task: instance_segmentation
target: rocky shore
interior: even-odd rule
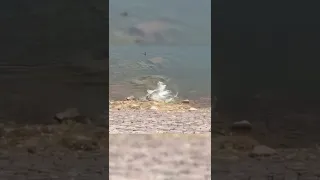
[[[211,108],[196,108],[188,102],[174,103],[164,103],[149,101],[145,102],[137,101],[117,101],[109,103],[109,134],[143,134],[166,133],[184,133],[182,134],[210,133],[211,119]]]
[[[287,180],[296,179],[319,179],[320,150],[317,132],[318,122],[316,117],[319,117],[314,113],[303,113],[282,112],[282,114],[273,113],[268,119],[259,119],[253,116],[246,120],[235,121],[223,114],[219,114],[218,118],[212,119],[212,177],[224,180],[239,179],[262,179],[260,180],[275,179]]]
[[[107,166],[108,156],[107,158],[108,137],[106,129],[72,122],[54,125],[30,125],[2,124],[0,127],[1,136],[0,145],[0,177],[3,179],[53,179],[106,179],[108,176]]]
[[[171,134],[137,135],[124,134],[120,135],[110,135],[109,164],[110,180],[138,180],[165,179],[188,180],[207,180],[211,179],[210,142],[210,135],[196,134],[191,135],[183,134]]]
[[[316,147],[312,148],[276,148],[274,149],[259,143],[259,142],[247,136],[221,136],[212,138],[212,177],[218,179],[224,180],[241,179],[259,179],[263,180],[274,179],[288,180],[295,179],[319,179],[320,175],[319,167],[320,161],[320,149]]]

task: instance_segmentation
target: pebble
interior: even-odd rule
[[[137,99],[133,96],[130,96],[126,97],[126,100],[131,101]]]
[[[234,130],[238,130],[243,129],[241,130],[247,129],[245,130],[250,130],[252,129],[252,125],[249,121],[245,120],[241,120],[243,121],[234,122],[231,126],[231,129]]]
[[[264,156],[264,157],[269,156],[271,156],[277,153],[276,150],[273,149],[264,145],[257,145],[259,146],[255,146],[250,154],[251,157]]]
[[[80,116],[80,114],[77,108],[69,108],[65,110],[65,111],[57,113],[55,116],[55,119],[59,121],[60,123],[65,120],[68,119],[73,119],[79,116]]]
[[[186,99],[181,102],[187,104],[191,102],[187,99]]]
[[[196,111],[197,109],[192,107],[188,110],[191,111]]]
[[[157,110],[159,109],[155,106],[151,106],[150,109],[151,110]]]

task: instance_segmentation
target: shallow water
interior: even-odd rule
[[[123,0],[110,0],[110,27],[109,35],[110,69],[109,73],[110,93],[111,98],[121,98],[132,94],[140,96],[146,93],[147,88],[150,84],[143,86],[138,86],[129,82],[143,76],[154,75],[164,76],[169,79],[167,88],[173,91],[178,92],[180,97],[189,98],[210,97],[211,87],[211,50],[210,41],[211,37],[210,32],[210,5],[211,1],[207,0],[203,0],[195,2],[190,0],[161,1],[139,0],[135,1]],[[138,30],[131,31],[131,27],[144,28],[143,34]],[[151,62],[150,59],[158,58],[161,62]]]

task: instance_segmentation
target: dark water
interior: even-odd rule
[[[1,85],[0,94],[0,115],[2,120],[11,120],[23,122],[50,122],[55,113],[62,111],[66,108],[71,107],[79,108],[85,115],[96,116],[107,108],[107,83],[108,64],[107,60],[108,44],[107,30],[108,26],[107,15],[107,2],[91,1],[90,2],[69,0],[65,1],[24,1],[14,0],[0,3],[1,25],[0,38],[2,46],[0,53],[0,81]]]

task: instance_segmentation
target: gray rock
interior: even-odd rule
[[[54,118],[60,123],[62,123],[66,121],[74,121],[78,123],[91,124],[91,119],[85,116],[80,115],[80,114],[77,108],[69,108],[64,111],[56,114]]]
[[[192,107],[188,110],[191,111],[197,111],[197,109]]]
[[[239,129],[247,130],[251,130],[252,128],[252,124],[246,120],[241,120],[243,121],[239,121],[232,124],[231,129],[234,130],[241,130]]]
[[[78,116],[80,116],[80,114],[77,108],[69,108],[65,110],[65,111],[57,113],[55,116],[55,117],[59,122],[59,120],[61,121],[65,119],[72,119]]]
[[[191,102],[187,99],[186,99],[182,101],[182,103],[189,104]]]
[[[131,100],[135,100],[136,98],[135,97],[131,95],[131,96],[126,97],[126,100],[131,101]]]
[[[273,149],[264,145],[257,145],[259,146],[255,146],[250,154],[251,157],[258,157],[265,156],[263,157],[275,155],[277,153],[276,150]]]

